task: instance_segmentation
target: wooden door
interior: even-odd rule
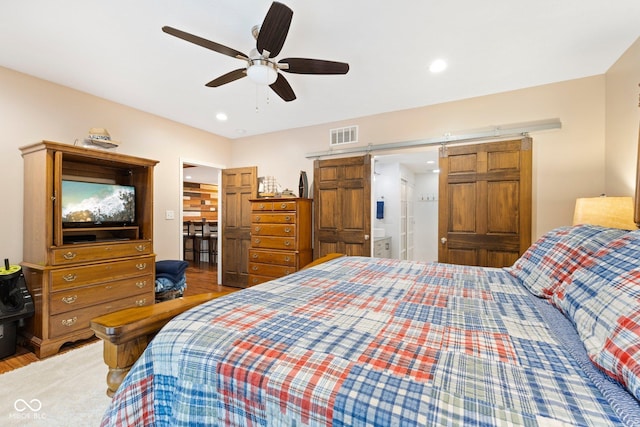
[[[530,137],[519,140],[447,147],[442,147],[440,155],[439,208],[439,262],[473,265],[499,267],[512,265],[515,261],[531,244],[532,143]]]
[[[248,287],[248,252],[250,244],[251,207],[249,200],[257,197],[257,167],[240,168],[226,169],[222,171],[222,201],[221,206],[223,210],[219,230],[222,240],[222,282],[223,286],[240,287]]]
[[[371,256],[371,242],[370,238],[371,218],[370,198],[371,190],[370,176],[371,172],[371,160],[370,155],[364,156],[326,160],[316,160],[314,164],[314,257],[316,258],[335,252],[351,255]]]

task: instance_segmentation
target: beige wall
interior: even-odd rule
[[[640,109],[637,105],[640,101],[640,37],[606,73],[606,175],[605,186],[607,194],[628,196],[633,194],[635,186],[636,155],[639,135]]]
[[[193,159],[223,167],[230,165],[230,141],[224,138],[93,96],[0,67],[0,115],[2,122],[0,137],[0,170],[4,194],[0,217],[0,223],[3,227],[0,242],[0,259],[9,258],[14,264],[22,260],[23,164],[18,148],[44,139],[71,144],[78,138],[83,139],[91,127],[106,127],[112,138],[122,142],[117,152],[159,160],[155,175],[154,240],[158,259],[180,259],[181,226],[177,218],[181,210],[180,189],[180,158]],[[176,211],[176,220],[164,220],[166,209]]]
[[[446,132],[467,131],[492,126],[556,118],[561,120],[563,129],[545,131],[532,134],[534,145],[534,194],[533,233],[535,238],[554,227],[571,223],[575,198],[598,195],[604,191],[605,76],[581,79],[432,106],[365,117],[301,129],[291,130],[237,140],[232,143],[232,161],[235,166],[258,165],[260,175],[273,175],[283,186],[296,189],[299,170],[306,170],[312,181],[313,161],[305,158],[306,153],[328,151],[329,129],[349,125],[358,125],[360,145],[407,141],[443,136]]]

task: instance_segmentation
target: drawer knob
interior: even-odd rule
[[[285,247],[286,246],[290,246],[291,244],[291,242],[287,240],[287,241],[284,242]]]
[[[285,259],[286,262],[289,262],[291,260],[289,256],[286,256]]]
[[[291,221],[291,216],[287,216],[289,215],[285,216],[285,220],[288,222],[289,221]]]
[[[285,233],[289,233],[291,232],[291,228],[287,227],[284,229]]]
[[[281,203],[281,208],[284,209],[288,206],[287,205],[286,203]]]
[[[77,299],[77,295],[72,295],[70,296],[66,296],[61,298],[62,302],[63,302],[67,304],[73,304]]]
[[[255,271],[259,270],[258,269],[258,267],[256,266],[252,266],[252,270]]]
[[[65,319],[61,320],[61,323],[63,326],[70,327],[76,324],[77,322],[77,317],[73,316],[75,317],[69,319]]]
[[[265,207],[265,206],[262,202],[259,206],[260,209],[264,209]]]
[[[256,216],[255,218],[256,222],[260,222],[261,218],[260,216]]]
[[[144,244],[140,244],[135,247],[137,251],[142,252],[146,249],[146,246]]]
[[[145,287],[146,285],[146,281],[147,280],[143,281],[136,282],[136,287],[140,288],[140,289]]]
[[[68,260],[72,260],[78,255],[74,252],[69,251],[63,255],[64,259]]]
[[[255,232],[259,232],[261,229],[261,227],[259,226],[257,226],[254,228]]]
[[[63,276],[63,280],[64,280],[67,282],[73,282],[77,277],[77,275],[73,273],[70,273]]]
[[[146,303],[146,298],[142,298],[144,299],[136,300],[135,304],[138,306],[144,306]]]
[[[253,259],[257,259],[258,258],[258,254],[257,253],[253,253],[252,256]]]
[[[144,270],[146,268],[147,264],[145,263],[139,263],[135,265],[138,270]]]
[[[259,239],[254,239],[254,241],[256,244],[260,244],[261,242],[261,240]]]

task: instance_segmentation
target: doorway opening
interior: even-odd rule
[[[185,159],[181,159],[180,163],[181,195],[180,223],[182,227],[182,237],[180,251],[182,259],[189,262],[189,271],[195,274],[202,273],[217,277],[217,284],[221,282],[220,271],[219,267],[222,259],[222,247],[218,232],[219,213],[221,212],[221,204],[218,197],[218,189],[221,177],[222,168],[219,166]]]
[[[388,257],[416,261],[438,261],[438,214],[439,160],[438,147],[432,146],[409,152],[394,154],[378,155],[373,158],[372,205],[376,207],[376,212],[372,217],[374,248],[376,242],[382,242],[391,249]],[[378,212],[380,202],[382,202],[382,212]]]

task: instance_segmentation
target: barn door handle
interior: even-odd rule
[[[440,240],[442,245],[445,245],[447,241],[447,238],[443,237]]]

